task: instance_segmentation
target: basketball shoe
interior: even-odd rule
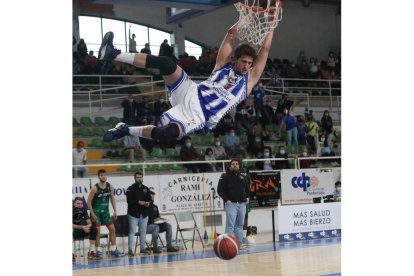
[[[120,122],[114,128],[107,130],[103,136],[103,141],[106,142],[110,142],[114,140],[119,139],[125,136],[130,135],[129,130],[129,125],[126,124],[122,122]]]
[[[114,36],[113,32],[107,32],[104,37],[102,41],[102,43],[99,50],[98,57],[99,60],[106,60],[110,61],[114,60],[116,56],[118,56],[121,52],[120,50],[116,49],[113,45],[113,40]]]
[[[125,256],[125,254],[120,252],[118,249],[113,250],[115,251],[110,251],[110,255],[113,257],[121,257]]]

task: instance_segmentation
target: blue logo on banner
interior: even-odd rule
[[[297,177],[293,177],[291,181],[292,186],[295,188],[299,188],[299,187],[303,189],[305,192],[310,185],[310,177],[305,175],[304,171],[302,174],[302,176]]]

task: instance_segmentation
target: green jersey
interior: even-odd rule
[[[92,207],[95,213],[96,212],[100,212],[109,211],[109,201],[111,194],[110,184],[106,181],[106,186],[104,189],[100,188],[98,183],[94,185],[97,189],[97,191],[92,201]]]

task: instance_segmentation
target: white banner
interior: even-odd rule
[[[192,210],[193,211],[203,211],[203,195],[206,203],[205,207],[208,212],[210,205],[210,195],[213,191],[211,189],[217,190],[218,181],[222,173],[206,173],[204,174],[190,174],[158,175],[144,176],[144,184],[155,192],[155,203],[159,208],[160,213],[166,213],[176,211]],[[113,177],[109,176],[107,181],[114,187],[114,194],[117,210],[117,215],[127,215],[127,205],[125,193],[128,187],[134,183],[134,178],[132,174],[131,176],[123,176]],[[81,196],[84,200],[84,206],[86,206],[86,202],[90,191],[90,187],[94,186],[99,181],[97,177],[90,178],[73,178],[72,197]],[[223,210],[223,203],[217,192],[214,201],[214,206],[215,210]],[[110,213],[112,214],[113,210],[111,204]]]
[[[341,236],[341,203],[325,203],[321,204],[309,204],[286,206],[278,206],[279,228],[279,241],[287,241],[311,239],[321,238],[336,237]]]
[[[334,190],[333,172],[320,169],[303,169],[299,170],[293,169],[289,170],[281,170],[281,195],[283,205],[313,203],[313,198],[320,197],[332,194]]]
[[[203,211],[203,209],[207,211],[214,205],[214,210],[223,210],[223,202],[217,193],[217,186],[221,173],[191,174],[187,173],[185,174],[163,175],[158,176],[160,185],[160,202],[163,203],[159,206],[160,212],[168,212],[189,210],[196,211]],[[211,196],[215,190],[215,197],[211,198]],[[203,201],[205,205],[203,207]]]

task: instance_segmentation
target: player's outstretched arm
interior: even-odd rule
[[[237,26],[238,22],[229,28],[229,29],[218,51],[218,53],[214,70],[217,70],[223,67],[226,63],[230,61],[234,43],[237,33]]]
[[[266,64],[268,56],[270,50],[273,37],[273,30],[271,30],[267,35],[260,50],[252,68],[249,74],[248,94],[249,96],[254,86],[259,80],[262,74]]]

